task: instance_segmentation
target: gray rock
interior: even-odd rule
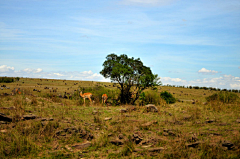
[[[230,150],[233,149],[234,144],[232,142],[228,141],[224,141],[222,144],[223,147],[227,147],[229,151]]]
[[[193,147],[194,148],[198,146],[201,142],[195,142],[193,143],[189,143],[185,145],[188,147]]]
[[[240,123],[240,119],[237,119],[236,122],[239,123]]]
[[[209,123],[211,123],[215,121],[213,120],[207,120],[204,122]]]
[[[161,147],[157,147],[155,148],[143,149],[139,148],[135,148],[134,151],[135,152],[147,151],[150,152],[159,152],[165,150],[165,148]]]
[[[124,137],[124,135],[123,134],[119,134],[118,137],[119,139],[123,139]]]
[[[110,144],[111,143],[115,145],[123,145],[124,144],[123,141],[122,141],[118,139],[114,139],[116,140],[110,140]]]
[[[126,113],[127,111],[127,109],[120,109],[120,113]]]
[[[22,118],[24,120],[30,120],[38,118],[37,117],[37,116],[33,114],[28,114],[30,115],[23,115]]]
[[[75,144],[71,146],[75,148],[78,149],[83,149],[91,146],[92,144],[92,143],[88,141],[89,142],[79,144]]]
[[[148,113],[149,112],[158,112],[158,111],[157,107],[153,104],[149,104],[145,106]]]
[[[12,118],[5,115],[6,114],[0,113],[0,121],[8,122],[12,122]]]
[[[105,121],[110,120],[113,118],[109,117],[104,119]]]

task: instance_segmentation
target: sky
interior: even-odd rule
[[[102,64],[106,60],[106,56],[113,53],[118,55],[125,54],[129,57],[140,58],[144,65],[151,68],[152,72],[160,77],[163,85],[196,86],[214,87],[224,89],[240,89],[240,0],[198,0],[200,1],[181,0],[69,0],[0,0],[0,76],[59,79],[98,81],[111,81],[105,78],[99,73],[103,68]]]

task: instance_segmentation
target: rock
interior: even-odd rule
[[[0,130],[1,133],[6,133],[7,131],[5,128],[4,130]]]
[[[69,151],[73,151],[72,148],[67,145],[64,147]]]
[[[58,137],[62,132],[65,132],[62,130],[58,130],[60,131],[56,131],[55,133]]]
[[[87,142],[80,144],[75,144],[71,146],[74,147],[76,149],[83,149],[91,146],[92,143],[88,141],[89,142]]]
[[[7,122],[5,121],[0,121],[0,124],[7,124]]]
[[[132,136],[132,141],[136,143],[137,144],[139,144],[143,139],[140,134],[136,133],[135,132]]]
[[[113,118],[109,117],[104,119],[105,121],[110,120]]]
[[[36,120],[41,121],[53,121],[55,119],[51,118],[47,119],[49,118],[39,118]]]
[[[220,126],[222,126],[231,125],[229,123],[220,123],[216,125]]]
[[[171,122],[176,125],[182,125],[184,124],[180,121],[176,121],[178,120]]]
[[[204,122],[209,123],[211,123],[215,121],[213,120],[207,120]]]
[[[94,137],[91,133],[86,131],[86,130],[73,127],[70,127],[66,128],[62,129],[64,130],[59,130],[54,133],[58,136],[62,136],[64,135],[65,137],[66,133],[71,134],[75,134],[81,136],[79,137],[85,139],[90,140],[94,138]]]
[[[126,113],[127,111],[127,109],[120,109],[120,113]]]
[[[236,122],[239,123],[240,123],[240,119],[237,119]]]
[[[192,116],[188,115],[190,116],[185,116],[184,115],[183,120],[188,120],[192,119]]]
[[[232,142],[228,141],[224,141],[222,144],[223,147],[227,147],[229,151],[230,150],[233,149],[234,144]]]
[[[176,133],[172,132],[174,131],[170,131],[167,133],[171,136],[176,136]]]
[[[151,148],[147,149],[147,151],[152,152],[158,152],[166,149],[162,147],[158,147],[156,148]]]
[[[6,114],[0,113],[0,121],[8,122],[12,122],[12,118],[5,115]]]
[[[41,121],[42,126],[45,126],[49,123],[47,121],[43,121],[42,123]]]
[[[123,145],[124,144],[123,141],[122,141],[118,139],[114,139],[116,140],[110,140],[110,144],[111,143],[115,145]]]
[[[13,107],[0,107],[0,109],[5,109],[12,110],[16,109],[15,106],[11,106]]]
[[[198,146],[201,142],[196,142],[192,143],[186,144],[187,147],[194,147],[194,148]]]
[[[170,135],[166,132],[163,132],[164,137],[165,136],[167,136]]]
[[[123,139],[124,137],[124,135],[123,134],[119,134],[118,137],[119,139]]]
[[[151,152],[158,152],[166,149],[162,147],[155,147],[157,148],[152,148],[146,149],[148,148],[144,149],[136,148],[135,147],[134,152],[136,152],[146,151]]]
[[[37,117],[37,116],[33,114],[28,114],[30,115],[23,115],[22,118],[23,120],[27,120],[36,119]]]
[[[141,127],[148,127],[158,122],[156,121],[151,121],[153,122],[148,122],[144,124],[141,125]]]
[[[95,115],[100,113],[96,110],[93,110],[92,114]]]
[[[158,110],[156,106],[152,104],[149,104],[145,106],[148,113],[149,112],[158,112]]]

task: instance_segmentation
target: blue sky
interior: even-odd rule
[[[102,65],[107,55],[111,53],[128,55],[129,57],[140,58],[144,65],[150,67],[154,74],[158,74],[163,84],[180,85],[188,85],[205,86],[232,89],[240,89],[240,0],[202,0],[198,1],[182,0],[98,0],[0,0],[0,76],[12,76],[40,78],[51,78],[75,80],[108,81],[108,79],[104,79],[99,73],[102,69]]]

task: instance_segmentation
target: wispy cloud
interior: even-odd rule
[[[66,71],[52,72],[47,72],[40,68],[34,69],[26,68],[22,70],[16,70],[14,69],[16,68],[5,65],[1,65],[3,66],[0,66],[0,76],[17,77],[21,77],[40,78],[61,79],[74,80],[78,80],[97,81],[105,81],[110,82],[110,80],[108,79],[106,79],[101,75],[97,73],[93,73],[91,70],[87,71],[80,72],[78,71],[70,72]]]
[[[201,73],[207,75],[213,75],[218,73],[218,71],[210,70],[205,69],[207,68],[203,68],[199,70],[198,73]]]
[[[154,6],[158,5],[156,6],[161,5],[167,5],[172,2],[177,0],[124,0],[120,1],[121,4],[128,5],[147,5]]]
[[[81,72],[77,71],[72,72],[70,71],[47,72],[40,68],[35,69],[27,68],[20,70],[15,70],[15,68],[10,66],[5,65],[1,65],[0,68],[0,76],[17,77],[21,77],[40,78],[59,79],[76,80],[97,81],[106,82],[110,82],[110,79],[106,79],[101,75],[99,73],[95,73],[90,70]],[[221,75],[223,76],[212,78],[197,79],[189,81],[179,78],[165,77],[161,77],[161,81],[164,85],[171,84],[169,85],[190,86],[199,86],[223,88],[232,89],[240,89],[240,77],[236,77],[231,75]],[[207,73],[210,71],[206,71]]]
[[[189,81],[181,79],[182,78],[161,77],[161,80],[163,84],[163,85],[167,85],[167,84],[171,85],[188,86],[195,86],[206,87],[210,87],[226,89],[240,89],[240,77],[236,77],[231,75],[222,75],[222,76],[214,78],[211,78],[197,79]]]

